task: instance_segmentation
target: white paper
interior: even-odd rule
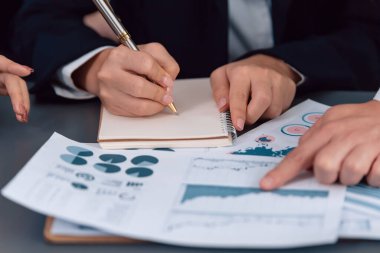
[[[356,210],[360,212],[364,212],[373,216],[380,218],[380,189],[373,187],[367,185],[363,183],[361,183],[355,186],[348,187],[346,197],[345,204],[348,208]]]
[[[102,230],[108,233],[171,244],[205,247],[244,248],[266,248],[293,247],[329,243],[337,241],[339,224],[345,191],[345,187],[336,185],[330,186],[319,185],[310,174],[304,174],[292,183],[275,192],[263,192],[258,189],[259,180],[265,173],[276,165],[277,159],[245,156],[211,155],[183,155],[173,152],[161,152],[146,150],[106,151],[72,141],[55,133],[21,171],[1,192],[4,196],[18,203],[38,212]]]
[[[341,223],[340,231],[339,233],[341,238],[354,239],[365,239],[380,240],[380,218],[378,217],[372,216],[362,212],[357,211],[354,209],[344,208]]]

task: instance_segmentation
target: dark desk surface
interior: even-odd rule
[[[55,131],[79,142],[96,142],[99,110],[99,103],[95,101],[75,102],[37,103],[32,96],[32,109],[30,122],[26,125],[18,124],[13,116],[8,98],[0,97],[0,189],[6,184]],[[0,196],[0,252],[9,253],[27,252],[34,253],[55,252],[84,253],[89,252],[93,253],[100,252],[131,252],[135,253],[144,252],[228,252],[271,252],[274,250],[217,250],[185,248],[154,244],[136,245],[131,246],[121,245],[81,246],[69,245],[63,246],[51,245],[45,242],[42,235],[44,223],[44,217],[17,205]],[[275,251],[279,252],[332,252],[336,253],[342,252],[346,253],[355,252],[380,252],[380,241],[348,240],[342,240],[334,245]],[[309,96],[317,101],[331,105],[348,102],[363,102],[371,99],[374,94],[367,92],[330,92],[313,94]]]

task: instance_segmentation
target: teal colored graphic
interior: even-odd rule
[[[275,157],[284,157],[294,149],[294,147],[286,147],[285,149],[281,150],[274,151],[273,148],[270,148],[266,146],[258,146],[260,147],[255,147],[249,148],[245,150],[241,150],[233,152],[232,154],[237,155],[247,155],[256,156]]]
[[[159,151],[163,151],[174,152],[176,151],[170,148],[155,148],[152,150]]]
[[[306,125],[298,124],[289,124],[291,125],[287,125],[281,128],[281,132],[284,134],[291,136],[302,136],[310,127]]]
[[[259,142],[265,143],[269,143],[273,141],[274,140],[270,139],[266,136],[262,136],[257,139]]]
[[[85,180],[86,181],[92,181],[96,178],[95,177],[91,175],[92,174],[78,172],[77,174],[76,172],[76,176],[79,178],[81,178]]]
[[[74,182],[71,184],[75,189],[82,190],[87,190],[88,188],[89,187],[81,183]]]
[[[70,153],[74,155],[88,157],[93,155],[93,152],[87,149],[81,147],[75,146],[68,146],[67,149]]]
[[[125,156],[117,154],[104,154],[99,156],[100,160],[103,160],[101,161],[115,164],[113,163],[121,163],[127,160],[127,158]]]
[[[134,167],[126,170],[126,174],[133,177],[137,177],[139,178],[151,176],[153,174],[153,170],[149,169],[150,168],[138,167]]]
[[[323,116],[323,113],[321,112],[310,112],[312,113],[308,113],[302,116],[302,120],[307,123],[309,124],[313,124],[316,123],[316,122],[319,118]]]
[[[150,166],[158,163],[159,161],[156,157],[145,155],[141,155],[143,156],[138,156],[132,159],[131,161],[134,165],[145,166]]]
[[[68,154],[63,154],[60,156],[62,160],[70,164],[75,165],[83,165],[87,164],[87,161],[84,159],[78,156],[76,156]]]
[[[102,163],[98,163],[94,165],[95,166],[93,167],[99,171],[106,173],[116,173],[122,170],[121,169],[119,166],[117,166],[112,164]]]
[[[362,183],[359,184],[354,186],[352,186],[348,187],[347,190],[349,192],[364,196],[374,198],[380,200],[380,189],[378,188],[372,187],[366,184]]]
[[[233,187],[227,186],[198,185],[187,185],[185,192],[181,201],[182,205],[183,204],[188,201],[203,197],[216,197],[221,198],[234,197],[238,197],[249,194],[264,194],[269,193],[258,188]],[[312,190],[281,189],[269,192],[272,194],[275,194],[284,197],[292,197],[315,198],[327,198],[328,194],[328,191]]]

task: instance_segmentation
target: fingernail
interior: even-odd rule
[[[238,119],[236,123],[237,125],[238,130],[241,131],[245,128],[244,127],[245,121],[242,119]]]
[[[171,96],[167,95],[166,94],[163,98],[163,103],[165,104],[169,104],[173,102],[173,98]]]
[[[174,83],[174,81],[170,78],[172,77],[166,76],[165,76],[162,81],[163,84],[167,87],[173,87]]]
[[[22,66],[31,73],[35,72],[34,71],[34,69],[29,67],[25,65]]]
[[[273,188],[273,184],[274,184],[273,178],[272,178],[268,176],[264,178],[261,182],[261,184],[262,188],[267,189],[271,189]]]
[[[24,122],[23,115],[19,114],[16,114],[16,119],[20,122]]]
[[[227,102],[226,98],[221,98],[218,103],[218,109],[221,110],[227,103]]]

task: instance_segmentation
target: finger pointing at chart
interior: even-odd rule
[[[265,190],[272,190],[282,186],[297,176],[303,170],[313,168],[316,179],[321,183],[326,184],[331,184],[337,181],[345,185],[354,185],[358,183],[366,177],[367,181],[371,186],[380,187],[380,166],[378,165],[380,161],[380,119],[378,116],[380,112],[380,102],[374,100],[366,103],[354,105],[342,105],[331,108],[301,139],[298,147],[291,152],[276,168],[268,173],[262,180],[260,186]]]

